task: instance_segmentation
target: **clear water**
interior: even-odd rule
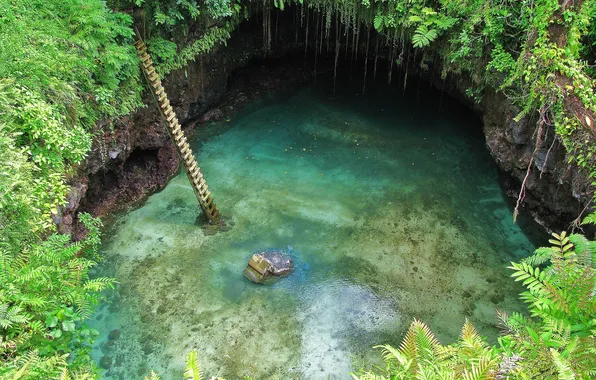
[[[104,378],[136,379],[154,369],[167,380],[181,377],[185,353],[196,348],[206,373],[236,379],[248,374],[258,378],[348,379],[353,366],[378,359],[373,345],[387,343],[397,345],[414,316],[428,323],[445,344],[454,340],[467,317],[490,339],[495,340],[495,309],[519,310],[518,287],[510,279],[506,265],[534,250],[532,242],[512,220],[511,210],[499,187],[497,170],[484,145],[480,122],[467,109],[422,87],[405,94],[382,85],[362,96],[347,86],[333,99],[330,84],[319,82],[317,88],[306,88],[264,99],[245,108],[234,119],[201,127],[194,146],[220,210],[231,215],[235,224],[231,231],[208,236],[194,224],[197,213],[196,199],[184,174],[177,175],[164,190],[150,197],[143,206],[111,221],[102,249],[105,259],[101,273],[115,276],[120,283],[109,304],[102,304],[92,323],[102,333],[93,353],[98,360],[107,355],[113,363]],[[251,253],[261,249],[292,247],[296,268],[290,277],[270,286],[254,285],[241,275]],[[117,328],[121,335],[109,340],[108,333]]]

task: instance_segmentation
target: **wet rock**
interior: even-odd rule
[[[206,225],[205,227],[204,225],[203,232],[205,236],[208,236],[215,235],[218,231],[218,226],[216,225]]]
[[[148,367],[146,363],[142,363],[138,368],[137,370],[137,374],[138,376],[142,376],[146,374],[148,371]]]
[[[274,282],[282,277],[287,277],[293,269],[293,263],[291,257],[281,250],[273,250],[269,251],[265,251],[253,254],[250,259],[243,275],[253,282],[262,284]]]
[[[107,341],[101,345],[101,351],[105,354],[109,353],[113,350],[115,343],[113,340],[109,340]]]
[[[105,369],[109,369],[112,365],[112,358],[109,356],[106,355],[101,358],[99,363],[101,367]]]
[[[122,365],[124,362],[125,357],[124,356],[123,354],[118,354],[120,355],[116,356],[116,359],[113,365],[117,367]]]
[[[147,342],[143,345],[142,350],[145,355],[147,355],[152,354],[154,351],[154,349],[151,343],[152,342]]]
[[[125,147],[119,146],[118,147],[111,149],[108,151],[108,155],[111,159],[115,159],[124,151]]]
[[[211,121],[216,121],[222,119],[224,115],[221,109],[217,108],[214,108],[204,113],[202,117],[200,118],[200,122],[203,123]]]
[[[115,329],[109,332],[108,339],[111,340],[115,340],[119,339],[120,335],[120,331],[119,329]]]

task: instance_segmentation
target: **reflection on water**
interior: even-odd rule
[[[363,97],[348,89],[333,100],[323,85],[323,90],[303,89],[290,94],[280,94],[247,107],[232,121],[202,126],[194,146],[220,210],[231,215],[235,226],[228,232],[207,236],[194,223],[198,210],[192,190],[184,174],[175,177],[163,191],[152,196],[141,208],[115,218],[104,239],[102,273],[115,276],[120,283],[109,304],[101,305],[92,323],[103,334],[94,351],[97,361],[106,356],[113,360],[104,378],[138,379],[154,369],[166,379],[180,378],[186,351],[196,348],[206,373],[236,379],[248,374],[260,378],[347,379],[353,364],[378,358],[371,346],[386,343],[397,344],[414,315],[429,324],[445,344],[455,339],[466,316],[472,320],[483,334],[494,340],[495,308],[518,311],[517,286],[508,278],[507,263],[528,254],[535,247],[517,225],[512,224],[510,209],[499,188],[496,168],[484,147],[479,122],[459,106],[444,99],[440,107],[437,94],[419,93],[420,102],[384,87]],[[271,286],[254,285],[243,278],[242,272],[252,252],[272,248],[282,249],[291,246],[296,268],[290,276]],[[119,329],[119,337],[110,340],[109,331]]]

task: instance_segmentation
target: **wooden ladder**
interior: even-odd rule
[[[182,161],[187,175],[190,181],[200,206],[203,212],[211,223],[217,221],[220,216],[197,161],[194,156],[180,125],[175,113],[170,104],[166,93],[159,78],[145,44],[137,32],[137,40],[134,44],[141,61],[141,66],[144,77],[148,83],[161,115],[165,121],[168,133],[173,142]]]

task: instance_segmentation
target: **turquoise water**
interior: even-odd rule
[[[508,278],[507,262],[521,258],[535,248],[531,241],[512,220],[512,211],[499,186],[496,167],[485,148],[479,120],[453,101],[417,87],[405,94],[381,85],[363,97],[347,86],[334,98],[327,83],[318,82],[318,87],[276,94],[245,107],[233,119],[200,127],[193,145],[220,210],[232,217],[231,231],[210,236],[194,224],[198,210],[192,189],[183,173],[175,177],[164,190],[150,197],[142,207],[114,218],[104,236],[102,273],[115,276],[120,283],[109,304],[102,304],[92,323],[102,333],[93,355],[112,363],[104,378],[139,379],[153,369],[167,379],[180,378],[186,352],[197,348],[204,372],[234,380],[248,374],[257,378],[348,379],[353,366],[379,359],[372,346],[385,343],[397,344],[414,316],[429,324],[443,343],[453,342],[467,317],[490,339],[495,340],[495,309],[520,310],[517,285]],[[269,287],[249,283],[241,274],[252,252],[271,248],[291,249],[296,268],[289,277]],[[109,331],[119,329],[118,339],[108,339]]]

